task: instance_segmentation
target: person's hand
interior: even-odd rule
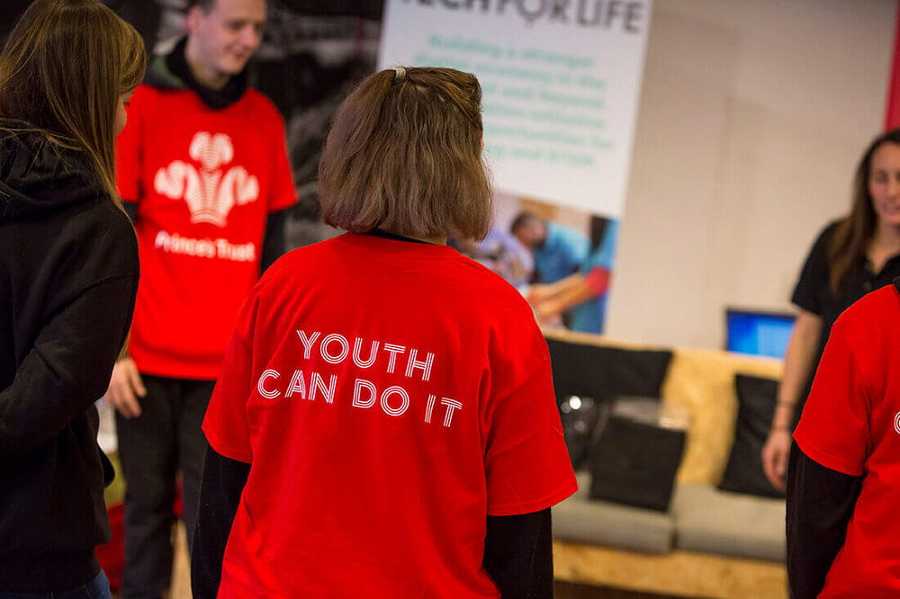
[[[553,286],[546,284],[533,284],[528,289],[526,296],[527,301],[534,306],[537,306],[549,298],[552,294],[551,287]]]
[[[146,390],[134,360],[128,356],[116,361],[106,396],[107,400],[121,415],[127,418],[134,418],[141,415],[141,408],[138,399],[146,396]]]
[[[784,491],[789,452],[791,445],[791,434],[789,430],[781,428],[771,431],[762,450],[762,464],[764,473],[766,477],[777,490]]]
[[[562,324],[561,317],[561,309],[557,302],[553,301],[545,301],[533,306],[535,316],[539,324],[543,326],[557,326]]]

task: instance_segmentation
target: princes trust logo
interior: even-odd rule
[[[230,137],[222,133],[214,134],[202,131],[195,134],[190,144],[189,151],[190,158],[199,163],[199,170],[192,163],[176,160],[156,173],[154,180],[154,189],[160,194],[175,200],[184,199],[190,211],[192,223],[207,223],[222,227],[226,227],[228,214],[235,205],[244,205],[257,200],[259,193],[258,179],[241,166],[226,167],[233,160],[234,150]]]

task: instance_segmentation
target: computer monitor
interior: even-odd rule
[[[787,313],[736,308],[726,308],[726,349],[733,352],[783,358],[786,351],[795,318],[793,314]]]

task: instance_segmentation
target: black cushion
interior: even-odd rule
[[[636,507],[661,511],[668,511],[674,486],[675,476],[683,456],[686,440],[686,431],[666,428],[614,414],[608,417],[602,433],[592,448],[590,455],[591,485],[589,497]]]
[[[761,452],[769,433],[777,401],[778,380],[738,374],[734,377],[739,406],[734,441],[724,475],[719,485],[721,490],[767,497],[784,497],[784,493],[773,487],[764,474],[762,466]]]
[[[590,397],[596,399],[609,399],[620,396],[659,397],[662,384],[672,357],[672,351],[636,350],[598,346],[548,339],[557,396],[560,401],[572,395]]]

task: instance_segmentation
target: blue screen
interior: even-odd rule
[[[727,315],[727,350],[740,353],[783,358],[787,347],[794,320],[794,316],[783,314],[760,313],[747,311],[728,310]]]

